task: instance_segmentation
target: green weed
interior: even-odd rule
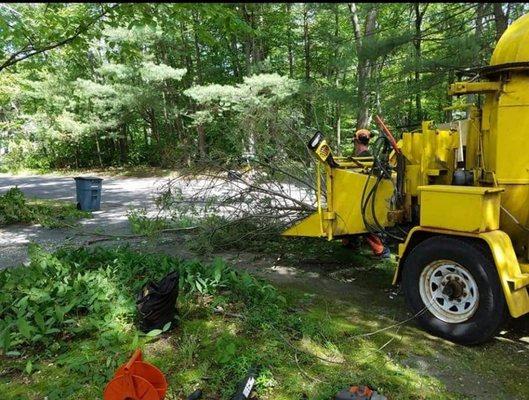
[[[126,213],[133,233],[152,237],[163,230],[177,228],[188,228],[197,224],[197,220],[190,216],[180,216],[177,218],[164,218],[159,216],[149,217],[146,208],[141,208],[139,209],[131,209]]]
[[[136,234],[144,235],[148,236],[152,236],[160,231],[169,227],[168,223],[165,219],[156,217],[152,218],[147,215],[147,209],[132,209],[127,212],[127,216],[131,227],[131,231]]]
[[[0,348],[3,355],[15,357],[25,356],[38,358],[55,355],[65,351],[72,340],[88,337],[97,338],[98,345],[104,348],[138,341],[138,333],[134,327],[135,311],[135,295],[148,280],[156,280],[174,269],[180,272],[180,288],[184,299],[191,301],[195,295],[210,295],[226,291],[220,303],[230,301],[240,301],[250,304],[257,302],[272,302],[281,300],[272,286],[262,283],[246,273],[236,272],[219,259],[208,265],[193,261],[187,262],[164,256],[134,253],[125,248],[109,249],[98,248],[91,250],[82,249],[72,250],[63,249],[53,254],[46,253],[36,246],[30,248],[31,262],[27,268],[8,269],[0,272]]]
[[[129,357],[134,348],[141,347],[147,360],[160,368],[171,383],[166,399],[181,399],[199,387],[211,398],[230,399],[238,383],[252,366],[260,366],[257,384],[259,399],[299,399],[304,393],[311,399],[329,400],[339,390],[352,383],[370,384],[392,399],[419,399],[459,400],[468,398],[455,387],[447,386],[421,366],[410,366],[413,360],[423,360],[432,366],[448,368],[447,372],[433,372],[476,379],[488,377],[513,397],[529,395],[520,372],[526,356],[517,354],[519,365],[511,361],[513,354],[501,343],[492,344],[484,351],[452,345],[432,338],[408,324],[367,336],[362,335],[395,323],[395,318],[377,312],[377,307],[365,308],[319,296],[304,295],[292,289],[281,291],[245,273],[238,272],[219,259],[207,264],[195,261],[185,261],[161,255],[132,252],[127,248],[63,249],[51,255],[34,247],[30,267],[0,272],[0,317],[4,339],[8,336],[9,347],[0,350],[0,391],[6,399],[99,399],[104,386],[119,365]],[[147,280],[157,279],[174,268],[180,272],[179,327],[170,333],[141,334],[135,327],[134,295]],[[362,298],[363,304],[375,304],[372,298]]]
[[[87,218],[91,216],[90,212],[77,210],[75,204],[48,200],[37,199],[27,200],[23,193],[18,187],[13,187],[0,197],[0,226],[8,225],[18,223],[36,223],[48,228],[55,228],[68,226],[74,223],[81,218]]]

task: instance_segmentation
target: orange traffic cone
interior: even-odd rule
[[[116,372],[113,379],[108,383],[104,391],[103,396],[104,400],[163,400],[168,386],[164,375],[158,368],[146,362],[142,361],[142,354],[140,349],[137,349],[130,360],[119,368]]]

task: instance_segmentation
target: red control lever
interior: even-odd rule
[[[396,140],[383,121],[378,115],[377,116],[376,114],[375,119],[378,125],[390,143],[395,152],[400,155],[402,153],[400,148],[398,148]]]

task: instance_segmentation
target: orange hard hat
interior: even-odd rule
[[[361,137],[365,137],[368,139],[370,139],[371,134],[369,130],[365,129],[358,129],[355,134],[355,138],[358,139]]]

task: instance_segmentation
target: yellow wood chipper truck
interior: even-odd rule
[[[369,234],[374,234],[398,243],[398,262],[393,284],[400,284],[411,311],[423,327],[434,334],[458,343],[473,344],[484,342],[496,334],[508,317],[521,317],[529,311],[529,16],[525,15],[513,23],[498,41],[489,66],[479,69],[475,78],[451,84],[449,94],[456,96],[475,94],[476,104],[465,105],[467,118],[436,126],[432,121],[423,122],[420,130],[403,133],[397,143],[379,119],[382,133],[374,144],[371,158],[334,157],[331,149],[321,134],[317,133],[308,144],[325,170],[325,195],[318,175],[317,184],[318,211],[283,232],[286,236],[325,237],[329,240]]]

